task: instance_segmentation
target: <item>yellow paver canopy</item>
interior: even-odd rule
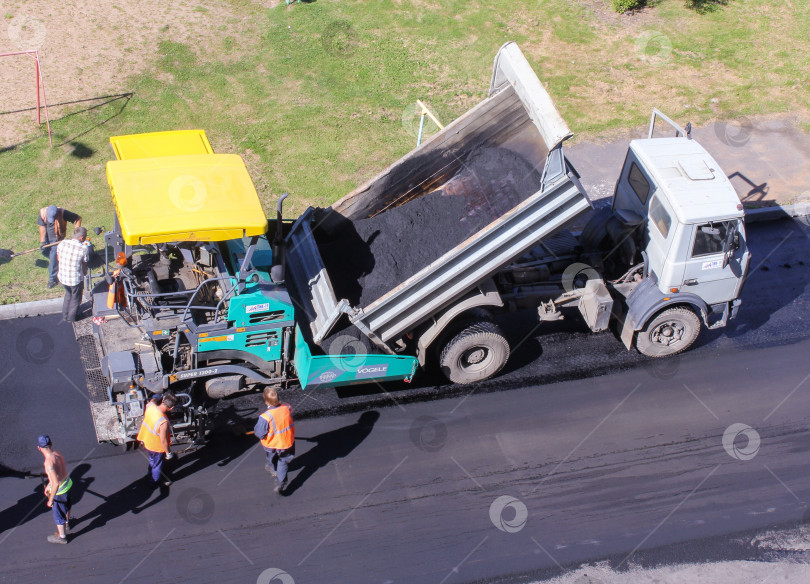
[[[254,186],[242,159],[238,155],[208,153],[138,158],[110,161],[107,165],[107,176],[124,242],[128,245],[148,244],[181,241],[220,241],[264,234],[267,221]]]
[[[203,130],[179,130],[110,137],[110,141],[117,160],[125,160],[187,154],[213,154],[213,150]]]

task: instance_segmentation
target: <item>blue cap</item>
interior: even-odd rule
[[[40,437],[39,435],[37,442],[39,447],[47,447],[51,445],[51,440],[49,436],[47,435],[41,435]]]
[[[58,212],[58,208],[55,205],[51,205],[46,208],[46,217],[48,222],[51,223],[55,221]]]

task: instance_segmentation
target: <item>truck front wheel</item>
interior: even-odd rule
[[[507,362],[510,352],[509,344],[497,325],[492,322],[482,321],[467,326],[452,338],[443,348],[440,355],[440,366],[443,373],[452,383],[466,384],[484,380],[496,374]]]
[[[683,307],[674,307],[662,311],[648,322],[644,328],[637,334],[636,345],[639,352],[649,357],[662,357],[680,353],[692,345],[699,335],[701,326],[699,317],[690,309]]]

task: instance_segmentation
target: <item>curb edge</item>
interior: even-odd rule
[[[62,298],[51,299],[22,303],[3,305],[0,306],[0,321],[21,318],[57,314],[61,312],[63,300]]]

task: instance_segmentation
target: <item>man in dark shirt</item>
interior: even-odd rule
[[[52,288],[57,285],[58,262],[56,248],[56,244],[64,239],[66,235],[66,223],[71,222],[76,227],[80,227],[82,219],[79,215],[54,205],[40,209],[37,220],[40,238],[40,248],[43,254],[49,261],[49,270],[48,289]],[[49,247],[44,246],[54,244]]]

